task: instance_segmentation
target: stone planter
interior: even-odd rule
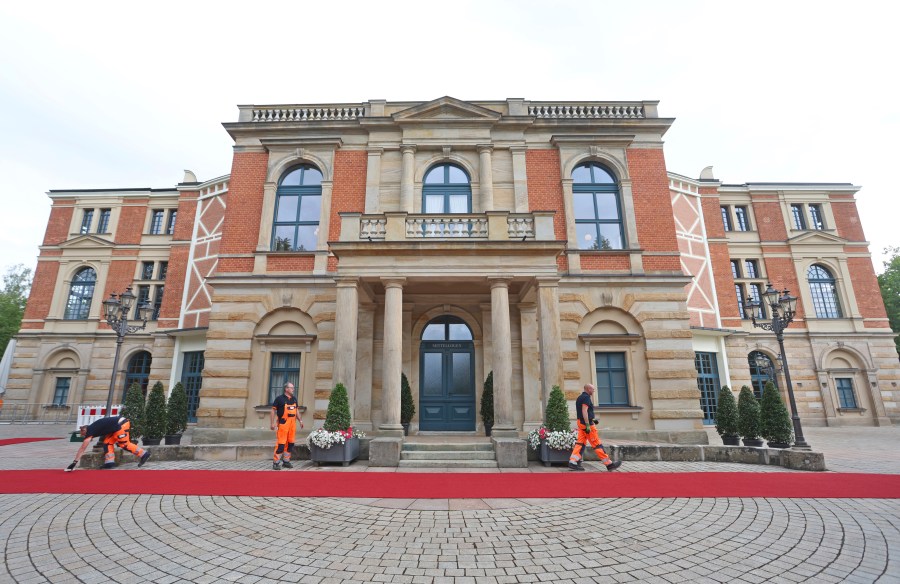
[[[176,434],[165,435],[165,445],[180,445],[181,441],[182,433]]]
[[[152,438],[144,436],[141,439],[143,445],[148,446],[155,446],[159,445],[163,438]]]
[[[770,448],[781,449],[787,449],[791,447],[791,443],[775,442],[769,441],[768,443],[768,447]]]
[[[571,455],[571,449],[563,450],[554,449],[548,446],[545,440],[542,440],[540,446],[539,453],[541,462],[548,467],[555,463],[568,463]]]
[[[740,446],[740,437],[737,435],[723,435],[722,437],[723,445],[730,446]]]
[[[313,444],[310,445],[310,460],[319,465],[324,462],[335,463],[340,463],[344,466],[347,466],[359,456],[360,445],[358,437],[354,437],[347,440],[342,445],[338,444],[334,445],[327,449],[323,449]]]
[[[763,447],[764,441],[760,438],[743,438],[743,442],[744,446],[753,447]]]

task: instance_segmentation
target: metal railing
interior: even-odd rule
[[[74,428],[78,413],[78,408],[74,406],[60,406],[49,403],[13,403],[5,402],[0,410],[0,423],[22,423],[55,424],[71,423]]]

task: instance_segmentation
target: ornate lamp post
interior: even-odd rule
[[[136,298],[129,285],[124,293],[117,295],[113,293],[108,300],[103,301],[104,314],[108,324],[117,335],[116,346],[106,408],[106,416],[111,415],[111,409],[114,391],[118,361],[122,344],[126,335],[143,330],[152,315],[153,308],[148,302],[141,302],[138,307],[138,318],[143,322],[140,326],[128,324],[128,316]]]
[[[811,448],[804,438],[795,400],[784,345],[784,339],[783,332],[792,321],[795,315],[797,298],[789,295],[787,288],[780,293],[773,288],[772,284],[768,283],[767,288],[763,295],[763,300],[771,312],[771,322],[757,322],[757,315],[762,304],[759,300],[748,297],[745,306],[746,315],[756,327],[771,331],[775,333],[779,346],[792,414],[792,419],[795,437],[794,448],[807,450]]]

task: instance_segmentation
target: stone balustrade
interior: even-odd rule
[[[528,114],[538,119],[637,119],[646,118],[644,105],[639,103],[629,104],[588,104],[582,105],[560,104],[552,104],[532,102],[528,105]]]
[[[355,120],[359,118],[365,117],[365,107],[361,105],[336,105],[323,107],[309,106],[253,107],[251,122],[298,122]]]
[[[394,241],[427,239],[446,240],[466,239],[471,240],[490,240],[549,241],[555,239],[553,224],[553,212],[511,213],[504,211],[493,211],[483,214],[428,214],[386,213],[382,215],[353,213],[340,213],[342,224],[340,241]]]

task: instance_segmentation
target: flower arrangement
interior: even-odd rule
[[[555,450],[572,450],[577,436],[577,431],[572,429],[567,415],[565,398],[559,386],[553,386],[548,401],[547,410],[545,416],[546,422],[536,429],[529,432],[527,439],[529,446],[536,450],[540,448],[541,441],[545,441],[548,447]]]
[[[365,437],[365,433],[355,430],[350,424],[350,412],[347,392],[344,384],[338,383],[332,391],[326,416],[324,426],[311,432],[307,438],[308,444],[323,449],[327,449],[336,444],[344,444],[348,439]]]
[[[317,429],[310,433],[307,439],[308,444],[316,446],[323,449],[327,449],[336,444],[344,444],[346,440],[354,437],[359,438],[365,437],[364,433],[356,430],[350,426],[347,430],[329,431],[322,428]]]
[[[546,441],[549,448],[557,450],[572,450],[577,436],[577,431],[573,430],[565,431],[551,431],[544,425],[529,432],[527,439],[528,443],[531,448],[536,450],[540,448],[541,441]]]

